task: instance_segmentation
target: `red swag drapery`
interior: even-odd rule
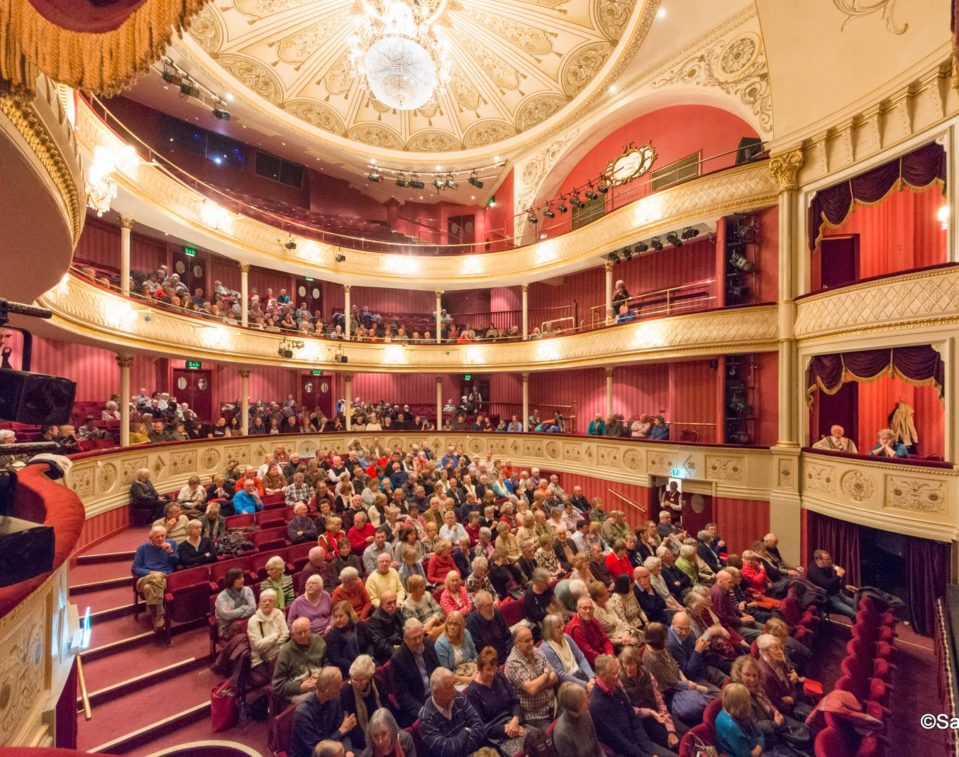
[[[831,395],[837,393],[845,381],[869,382],[876,379],[886,372],[891,376],[897,376],[910,383],[917,385],[931,384],[937,387],[941,400],[944,395],[944,365],[940,354],[929,345],[914,347],[904,347],[814,356],[807,369],[807,402],[811,403],[815,391],[820,390]]]
[[[930,143],[896,159],[883,164],[865,173],[843,182],[818,191],[813,197],[808,212],[808,240],[810,250],[814,250],[821,237],[823,223],[835,227],[840,226],[857,203],[868,204],[879,202],[891,191],[904,185],[914,189],[923,189],[936,182],[944,183],[946,174],[946,157],[944,148],[937,143]]]

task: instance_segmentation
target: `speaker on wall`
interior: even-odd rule
[[[8,586],[48,572],[52,570],[54,554],[54,528],[11,517],[1,517],[0,522],[0,586]]]
[[[749,162],[763,151],[763,144],[762,140],[756,137],[743,137],[740,141],[737,151],[736,160],[737,165],[743,164]]]
[[[28,424],[60,424],[69,422],[75,397],[76,383],[61,377],[11,370],[0,370],[0,419]]]

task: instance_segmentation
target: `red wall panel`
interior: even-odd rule
[[[209,269],[211,287],[214,286],[216,281],[220,281],[225,287],[238,291],[241,289],[241,273],[239,265],[237,262],[216,256],[212,257],[208,265]]]
[[[878,380],[859,384],[858,390],[859,404],[859,438],[855,440],[861,453],[865,453],[877,443],[876,432],[889,426],[889,417],[900,399],[914,408],[914,421],[919,438],[919,454],[924,457],[931,456],[943,457],[945,436],[943,404],[939,401],[937,388],[930,386],[914,386],[900,379],[884,376]]]
[[[715,497],[713,501],[713,517],[718,526],[719,534],[726,542],[731,553],[740,553],[769,532],[770,524],[770,503],[765,501],[736,499],[731,498]]]
[[[754,396],[754,409],[759,418],[757,431],[758,437],[753,443],[768,446],[774,445],[778,439],[778,353],[774,352],[754,354],[757,367],[757,374],[755,381],[757,386]]]
[[[57,340],[35,337],[33,343],[32,371],[65,377],[77,383],[76,400],[106,402],[110,395],[119,391],[119,371],[113,352],[89,346]]]
[[[430,416],[435,415],[436,389],[436,381],[435,374],[416,374],[410,375],[365,373],[367,374],[353,374],[352,392],[354,397],[365,401],[376,402],[383,400],[392,404],[415,404],[428,405],[431,411]],[[457,403],[460,396],[460,374],[443,376],[443,400],[453,398]]]
[[[74,258],[78,261],[91,262],[120,270],[120,227],[92,218],[88,218],[74,253]],[[161,241],[142,236],[134,233],[131,238],[131,269],[135,271],[151,271],[167,263],[166,245]]]
[[[627,522],[634,529],[641,526],[650,519],[648,501],[650,489],[643,486],[606,481],[604,479],[576,474],[562,473],[560,477],[560,483],[567,492],[571,492],[574,486],[582,487],[584,495],[590,502],[595,497],[601,497],[606,511],[620,510],[625,513]],[[636,507],[646,509],[645,513]],[[617,497],[613,492],[622,496]],[[630,502],[624,501],[622,497]]]

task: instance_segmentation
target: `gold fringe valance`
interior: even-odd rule
[[[15,89],[32,90],[38,73],[43,73],[55,81],[105,96],[114,95],[133,83],[136,77],[161,56],[175,34],[179,34],[189,26],[189,21],[209,0],[147,0],[115,29],[100,33],[87,33],[68,30],[49,21],[26,0],[0,0],[0,79],[8,80]]]

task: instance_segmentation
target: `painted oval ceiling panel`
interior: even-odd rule
[[[252,92],[315,128],[370,145],[412,152],[445,152],[489,146],[507,140],[561,113],[593,81],[610,61],[617,61],[631,45],[619,42],[634,14],[640,12],[644,0],[426,0],[435,6],[433,28],[449,45],[451,82],[422,108],[402,112],[383,105],[354,79],[348,56],[348,39],[354,34],[362,12],[357,0],[223,0],[209,3],[195,19],[189,33],[216,64]]]

